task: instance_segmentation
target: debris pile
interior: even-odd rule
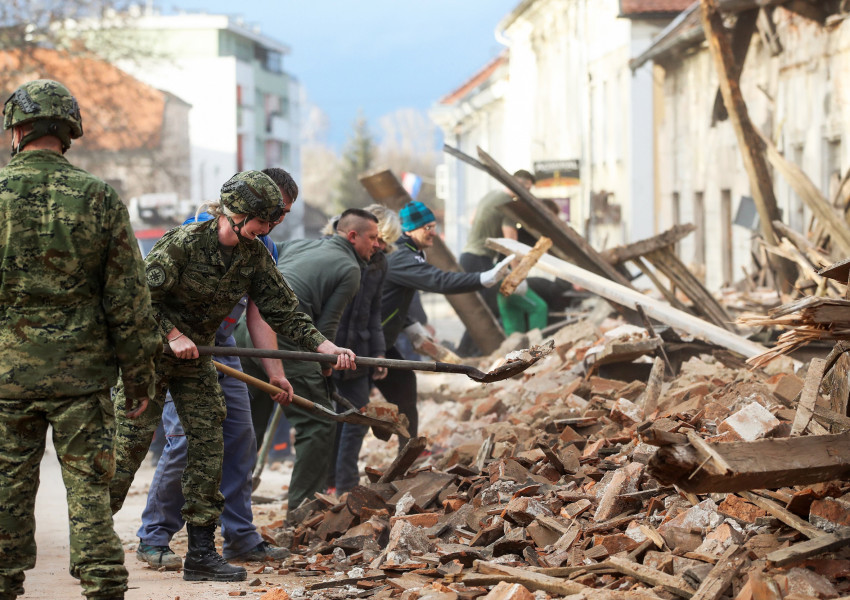
[[[850,593],[850,438],[842,434],[850,420],[826,408],[818,392],[823,371],[815,367],[805,381],[794,374],[790,359],[781,358],[761,370],[752,371],[730,352],[699,343],[666,343],[642,329],[608,320],[598,327],[584,321],[563,328],[554,335],[554,351],[514,379],[486,385],[451,386],[435,417],[423,419],[427,438],[413,438],[389,467],[367,468],[368,482],[339,497],[324,495],[289,511],[296,528],[277,523],[264,529],[264,536],[294,552],[279,571],[305,576],[304,594],[330,598],[472,599],[589,598],[611,599],[734,598],[835,598]],[[422,376],[446,382],[448,375]]]

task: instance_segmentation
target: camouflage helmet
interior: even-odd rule
[[[279,188],[269,176],[259,171],[246,171],[235,174],[222,186],[220,196],[221,204],[233,214],[242,214],[272,222],[278,221],[282,215],[284,210],[282,193]]]
[[[4,103],[4,129],[42,119],[64,122],[69,127],[69,139],[76,139],[83,135],[82,121],[79,106],[75,98],[65,86],[55,81],[46,79],[41,79],[28,82],[20,86]]]

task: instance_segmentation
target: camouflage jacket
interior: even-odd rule
[[[303,348],[312,351],[326,339],[314,326],[309,316],[297,310],[299,301],[278,270],[265,245],[257,239],[234,247],[231,265],[226,269],[219,247],[218,234],[218,219],[178,227],[166,233],[157,243],[146,258],[146,274],[156,315],[163,337],[175,327],[198,345],[212,345],[217,328],[245,293],[254,301],[263,317],[276,332],[292,339]]]
[[[115,385],[119,366],[129,396],[154,395],[154,360],[162,348],[154,320],[139,247],[129,223],[128,213],[115,191],[103,181],[74,166],[58,153],[45,150],[19,152],[0,173],[0,398],[68,397],[89,394]]]

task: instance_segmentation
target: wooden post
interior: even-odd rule
[[[722,21],[717,0],[700,0],[702,23],[712,57],[717,71],[721,93],[742,154],[743,162],[749,177],[751,190],[760,218],[761,233],[768,244],[774,246],[779,243],[771,222],[781,219],[776,201],[770,175],[764,155],[764,146],[754,129],[736,77],[737,70],[730,42]],[[783,265],[781,269],[781,277],[783,287],[793,282],[793,277]]]

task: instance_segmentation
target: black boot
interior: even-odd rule
[[[219,581],[243,581],[248,577],[245,568],[231,565],[216,552],[214,541],[215,525],[203,526],[195,526],[187,523],[188,541],[188,551],[183,564],[183,580],[196,581],[206,580]]]

